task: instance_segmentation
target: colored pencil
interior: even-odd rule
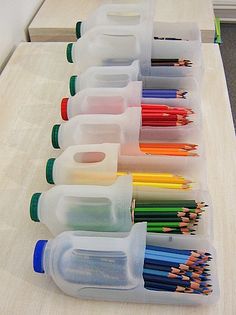
[[[183,207],[139,207],[135,208],[135,210],[136,213],[143,212],[175,212],[173,213],[180,212],[194,212],[195,210],[196,209],[191,209]]]
[[[162,37],[154,36],[154,39],[157,40],[175,40],[179,41],[180,40],[185,40],[181,38],[169,37]]]
[[[142,112],[142,125],[145,126],[161,127],[170,126],[174,126],[185,125],[191,123],[192,121],[188,119],[190,115],[194,113],[191,109],[182,107],[175,107],[166,105],[158,104],[141,104]],[[151,92],[148,93],[150,94],[145,94],[149,97],[150,96],[155,96],[155,94],[151,94]]]
[[[133,186],[135,187],[139,186],[144,187],[155,188],[172,189],[181,189],[179,190],[185,189],[189,189],[192,187],[188,184],[184,184],[168,183],[157,183],[137,182],[133,182]]]
[[[146,212],[148,211],[142,212],[138,212],[134,211],[134,218],[135,222],[139,222],[146,221],[155,222],[155,218],[157,221],[157,222],[165,219],[170,219],[168,220],[175,219],[179,219],[183,221],[184,222],[189,222],[193,220],[198,221],[196,220],[200,219],[199,214],[193,213],[175,212],[177,213],[171,212]]]
[[[161,246],[147,245],[145,252],[144,266],[143,271],[144,287],[149,290],[172,292],[178,292],[192,294],[202,294],[207,295],[211,293],[212,289],[210,278],[210,269],[208,268],[211,258],[211,254],[203,251],[188,249],[180,249],[164,247]]]
[[[192,63],[190,60],[185,59],[167,58],[152,58],[151,61],[151,65],[154,66],[176,66],[180,67],[182,66],[191,67]]]
[[[138,208],[139,207],[146,207],[144,206],[151,207],[155,207],[159,206],[163,207],[178,206],[189,208],[205,207],[206,206],[204,202],[197,202],[194,200],[152,200],[144,201],[140,200],[136,200],[135,202],[135,206]]]
[[[201,214],[203,214],[205,210],[204,207],[208,205],[202,202],[197,202],[194,200],[170,200],[148,201],[139,201],[133,200],[132,205],[131,214],[133,223],[140,222],[147,222],[147,232],[152,233],[161,233],[194,234],[201,218]]]
[[[187,150],[191,150],[197,147],[197,144],[183,143],[163,143],[159,142],[161,143],[140,143],[140,148],[150,147],[151,146],[155,148],[168,148],[166,149],[177,148]]]
[[[180,98],[184,99],[187,92],[185,91],[174,89],[143,89],[142,92],[142,97],[145,98],[172,98],[170,99]]]
[[[188,184],[192,182],[188,180],[181,176],[169,173],[146,173],[136,172],[132,172],[128,174],[131,174],[133,179],[133,183],[141,182],[144,183],[150,184],[154,183],[173,184]],[[127,174],[127,172],[117,172],[118,177],[119,176]]]
[[[158,155],[179,156],[187,156],[185,157],[192,156],[198,156],[198,153],[196,152],[197,148],[197,144],[181,143],[140,143],[139,146],[141,151],[146,154],[151,155]]]

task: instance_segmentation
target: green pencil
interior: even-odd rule
[[[163,212],[168,213],[166,212],[173,213],[179,213],[177,212],[186,213],[194,213],[199,214],[205,211],[203,210],[205,209],[198,209],[200,208],[195,209],[181,208],[136,208],[135,207],[134,212],[138,214],[139,213],[146,213],[144,212],[153,213],[161,213]]]
[[[187,227],[189,223],[181,222],[147,222],[147,226],[148,228],[151,227],[175,227],[173,228],[178,227]]]
[[[159,218],[151,217],[153,218],[149,217],[144,217],[138,218],[140,217],[136,218],[135,216],[134,221],[137,222],[145,222],[143,221],[152,222],[184,222],[191,223],[191,220],[188,218],[182,217],[184,218],[174,217],[168,217],[170,218],[166,217]],[[193,221],[196,222],[196,220]]]
[[[179,207],[197,207],[199,204],[194,200],[162,200],[144,201],[136,200],[135,203],[136,208],[149,206],[152,207],[152,206],[156,207],[160,206],[161,207],[172,207],[170,206]]]
[[[180,229],[165,227],[148,227],[147,230],[147,232],[163,233],[173,232],[182,233]]]

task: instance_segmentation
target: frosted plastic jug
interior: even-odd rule
[[[139,60],[134,60],[131,65],[125,66],[106,66],[100,67],[94,66],[90,67],[84,72],[79,75],[74,75],[70,78],[69,83],[69,89],[72,96],[86,88],[119,88],[126,87],[130,82],[135,81],[142,81],[144,89],[178,89],[183,90],[188,92],[186,96],[188,99],[189,93],[196,95],[198,102],[200,97],[199,85],[195,79],[191,77],[168,77],[146,76],[141,75],[140,71]],[[145,102],[145,98],[141,101]],[[174,99],[178,102],[179,100]]]
[[[135,196],[135,189],[133,189],[132,180],[130,176],[119,176],[115,182],[111,185],[57,185],[45,192],[33,194],[30,203],[30,216],[33,221],[43,223],[50,231],[54,236],[66,231],[78,230],[83,231],[126,232],[130,231],[133,222],[135,222],[135,204],[139,199],[133,199]],[[158,201],[163,200],[194,200],[198,203],[203,202],[208,205],[195,228],[195,234],[207,237],[212,239],[212,208],[210,196],[206,191],[198,190],[188,190],[184,192],[178,191],[170,191],[168,192],[161,190],[154,195]],[[146,195],[147,200],[154,200],[150,196]],[[186,238],[192,235],[185,234]],[[142,196],[142,201],[145,200]]]
[[[114,26],[98,26],[85,33],[77,42],[68,44],[66,51],[67,61],[76,63],[78,72],[81,73],[92,66],[125,66],[130,65],[133,61],[138,59],[140,62],[141,74],[147,76],[162,76],[166,77],[173,76],[195,76],[200,79],[202,68],[202,62],[200,36],[200,32],[196,24],[192,23],[164,23],[153,24],[148,21],[144,25]],[[190,60],[193,64],[189,67],[167,66],[156,66],[150,61],[157,59],[183,59]],[[161,40],[154,39],[156,33],[161,34],[166,31],[171,36],[177,36],[178,29],[187,30],[182,32],[183,36],[189,38],[185,41]]]
[[[138,141],[139,137],[141,118],[141,108],[134,108],[128,108],[124,113],[115,115],[110,114],[92,115],[79,115],[74,117],[65,123],[60,125],[54,125],[52,132],[52,143],[55,148],[62,148],[64,149],[71,145],[80,144],[109,143],[109,142],[116,143],[132,143]]]
[[[147,97],[142,97],[142,83],[139,81],[134,81],[130,82],[124,87],[119,88],[117,87],[106,87],[86,88],[69,98],[63,98],[61,102],[61,113],[62,119],[67,120],[79,114],[121,114],[125,112],[127,108],[145,106],[145,104],[159,104],[166,105],[172,108],[180,107],[193,110],[195,114],[190,116],[189,119],[200,120],[201,118],[201,114],[200,109],[201,105],[200,96],[195,84],[191,82],[186,83],[186,79],[176,78],[177,79],[169,78],[166,79],[162,78],[156,78],[155,83],[150,79],[150,85],[155,84],[163,89],[169,86],[188,92],[183,98],[156,98],[151,96]],[[188,89],[184,89],[183,86],[188,87]]]
[[[70,85],[69,83],[70,92],[72,96],[81,90],[91,87],[125,87],[129,82],[138,80],[140,71],[139,66],[139,61],[135,59],[130,66],[113,66],[115,67],[109,66],[99,67],[93,66],[95,67],[90,67],[84,72],[79,76],[75,76],[75,75],[70,78]]]
[[[124,233],[72,232],[65,232],[61,234],[54,239],[47,241],[42,239],[36,243],[33,260],[34,271],[40,273],[44,273],[53,279],[56,285],[65,293],[72,296],[88,299],[98,299],[112,301],[120,301],[144,303],[178,304],[189,305],[197,305],[215,303],[219,295],[219,290],[216,269],[216,259],[215,250],[207,239],[195,237],[187,239],[182,236],[153,235],[146,238],[146,223],[139,223],[134,225],[130,233]],[[164,292],[152,291],[144,288],[143,271],[145,248],[146,244],[162,246],[183,249],[193,249],[206,251],[211,253],[213,258],[210,262],[211,281],[213,292],[208,296],[203,296],[200,294],[182,294],[174,292]]]
[[[48,183],[55,184],[76,184],[111,185],[117,177],[117,172],[135,172],[170,173],[182,176],[192,182],[192,187],[198,189],[200,188],[205,189],[207,185],[205,166],[204,159],[197,157],[191,158],[185,157],[152,156],[143,154],[123,155],[120,149],[120,144],[112,143],[106,143],[102,144],[80,145],[74,145],[69,147],[56,158],[49,159],[46,166],[46,176]],[[146,187],[151,193],[153,199],[155,194],[159,189]],[[129,150],[133,149],[133,153],[135,148],[130,145]],[[139,187],[136,187],[137,194],[139,194]],[[141,189],[140,193],[144,191]]]
[[[195,79],[191,77],[154,77],[138,75],[139,71],[138,62],[136,59],[131,66],[118,66],[90,67],[85,72],[78,76],[71,76],[69,87],[72,97],[63,99],[61,103],[62,119],[66,119],[73,115],[80,113],[92,113],[92,106],[96,99],[99,98],[99,105],[103,95],[106,106],[110,102],[114,102],[118,106],[120,111],[128,106],[140,106],[140,102],[150,104],[164,104],[169,106],[190,108],[200,116],[199,110],[201,106],[201,94],[199,85]],[[187,92],[183,98],[162,98],[143,97],[143,92],[147,89],[177,89]],[[68,113],[67,107],[76,107],[80,105],[80,108],[75,108]],[[142,82],[142,88],[140,82],[136,82],[139,78]],[[116,98],[112,100],[112,94]],[[139,87],[142,91],[138,91]],[[103,105],[101,109],[105,109]],[[141,94],[141,101],[139,98]]]
[[[132,180],[131,176],[120,176],[113,184],[108,186],[82,185],[58,185],[45,192],[34,194],[31,199],[30,210],[31,219],[35,221],[44,223],[54,235],[58,234],[67,230],[71,231],[76,230],[105,231],[129,231],[132,225],[130,208],[132,200]]]
[[[154,9],[153,0],[145,0],[147,1],[142,1],[134,3],[121,3],[119,4],[115,3],[102,5],[89,16],[86,21],[78,21],[76,25],[76,37],[79,38],[85,34],[89,30],[98,25],[134,25],[141,24],[145,18],[149,20],[153,18]]]
[[[79,93],[68,99],[64,98],[61,103],[61,115],[64,120],[67,120],[79,114],[121,114],[129,107],[139,107],[141,103],[142,91],[142,83],[139,81],[128,82],[128,85],[122,88],[88,88],[83,90]]]
[[[126,146],[136,144],[140,142],[174,141],[194,143],[198,144],[197,140],[201,129],[199,124],[200,116],[197,112],[191,116],[192,123],[186,125],[162,127],[142,126],[142,122],[141,107],[130,107],[120,114],[87,114],[74,116],[68,121],[60,125],[54,125],[51,136],[53,148],[60,148],[64,149],[71,145],[84,144],[115,143],[119,143]],[[119,99],[120,110],[125,105],[123,100]],[[94,104],[99,103],[99,98]],[[98,107],[94,108],[100,111]]]

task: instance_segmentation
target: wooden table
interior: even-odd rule
[[[102,0],[59,0],[46,0],[33,20],[29,27],[29,32],[31,41],[76,41],[75,32],[75,25],[78,20],[85,20],[92,11],[106,1]],[[214,14],[211,0],[155,0],[156,4],[155,19],[156,21],[175,22],[197,22],[202,34],[202,41],[213,43],[215,30],[214,21]]]
[[[214,211],[214,219],[215,245],[218,252],[218,269],[221,291],[221,298],[217,305],[197,309],[192,307],[99,302],[74,299],[63,294],[54,284],[51,280],[42,275],[34,273],[32,269],[32,253],[35,242],[39,239],[47,239],[52,236],[42,224],[32,222],[29,217],[29,201],[32,193],[46,190],[50,187],[45,181],[45,162],[50,157],[56,156],[60,153],[52,148],[50,142],[50,136],[52,125],[60,120],[60,101],[63,96],[68,95],[68,78],[73,74],[74,66],[65,62],[65,43],[22,43],[16,50],[0,77],[1,107],[0,141],[1,145],[0,168],[1,179],[0,186],[0,211],[1,215],[0,226],[0,314],[5,315],[23,314],[27,315],[38,314],[63,315],[134,314],[150,315],[154,314],[177,315],[192,315],[201,313],[201,315],[234,315],[236,307],[234,282],[236,284],[235,261],[236,257],[235,238],[236,216],[235,212],[236,196],[235,192],[236,184],[236,154],[234,130],[221,58],[218,46],[213,44],[203,44],[203,51],[205,66],[205,74],[203,82],[204,89],[202,102],[204,123],[203,131],[205,136],[208,167],[209,186],[213,201]]]

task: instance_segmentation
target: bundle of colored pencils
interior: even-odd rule
[[[133,201],[132,206],[132,218],[134,223],[141,222],[147,222],[147,232],[160,233],[188,234],[194,235],[195,230],[195,226],[197,226],[202,213],[206,210],[203,208],[208,206],[202,202],[198,203],[194,200],[160,200],[158,201]]]
[[[182,38],[168,37],[162,37],[154,36],[154,40],[184,40]]]
[[[152,155],[158,155],[179,156],[197,156],[199,155],[195,152],[191,152],[196,150],[197,149],[197,145],[196,144],[182,143],[140,143],[139,146],[141,151],[147,154]]]
[[[186,67],[190,67],[192,66],[192,62],[191,61],[187,59],[169,58],[152,58],[151,61],[151,66],[163,66],[180,67],[184,66]]]
[[[174,89],[143,89],[142,92],[142,97],[145,98],[180,98],[184,99],[187,92],[182,90]]]
[[[212,291],[210,280],[210,274],[209,263],[211,259],[211,254],[203,251],[178,249],[147,245],[146,247],[145,254],[143,274],[145,288],[149,290],[174,292],[209,295]]]
[[[190,109],[181,107],[171,107],[167,105],[151,104],[142,104],[142,126],[160,127],[181,126],[186,125],[192,122],[188,119],[188,115],[195,113]]]
[[[138,186],[143,186],[157,188],[178,189],[187,189],[191,188],[191,181],[184,178],[184,177],[177,175],[169,173],[144,173],[130,172],[132,173],[128,173],[133,176],[133,183],[134,189]],[[127,175],[127,172],[117,172],[117,176]]]

